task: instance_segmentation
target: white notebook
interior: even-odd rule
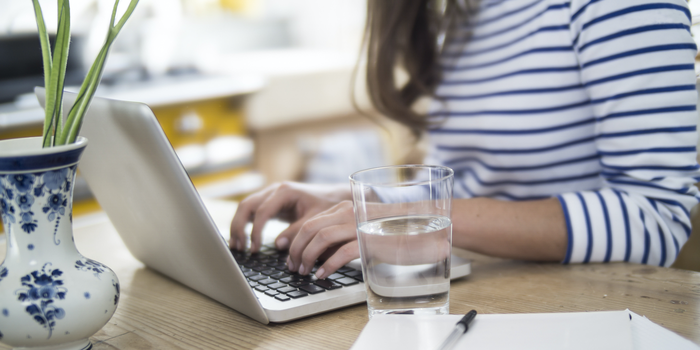
[[[686,339],[628,310],[592,312],[525,314],[479,314],[470,325],[469,329],[454,346],[454,350],[465,349],[529,349],[544,350],[581,349],[648,350],[655,349],[700,350],[700,347]],[[463,315],[427,316],[393,315],[374,316],[365,327],[351,349],[358,350],[420,349],[424,350],[437,349]]]

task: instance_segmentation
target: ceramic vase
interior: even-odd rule
[[[77,250],[73,239],[72,222],[72,193],[78,162],[88,140],[81,137],[74,144],[41,149],[41,138],[25,138],[0,141],[0,200],[7,250],[5,260],[0,266],[0,342],[19,349],[91,349],[92,345],[88,338],[102,328],[115,312],[119,298],[119,282],[114,272],[103,264],[84,257]]]

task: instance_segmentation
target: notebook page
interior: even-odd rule
[[[560,350],[564,349],[579,350],[600,349],[633,350],[630,317],[628,311],[606,311],[602,312],[530,314],[486,314],[478,315],[470,326],[469,330],[455,345],[454,349],[515,349]],[[436,349],[452,330],[457,321],[461,319],[462,315],[428,316],[394,315],[382,315],[373,317],[366,326],[351,349],[355,350],[388,349]]]

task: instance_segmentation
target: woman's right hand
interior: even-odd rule
[[[279,234],[275,242],[277,249],[282,250],[288,249],[291,243],[305,222],[316,215],[332,207],[339,202],[350,197],[350,190],[348,185],[318,185],[286,182],[271,185],[259,192],[253,194],[241,201],[231,224],[231,238],[228,245],[233,249],[243,251],[246,247],[246,240],[245,226],[251,220],[253,224],[251,235],[251,252],[259,251],[262,239],[262,230],[268,219],[277,218],[290,222],[289,227]]]

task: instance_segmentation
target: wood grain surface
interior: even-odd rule
[[[114,349],[345,349],[350,347],[368,321],[366,305],[362,304],[288,323],[264,325],[254,321],[144,266],[132,257],[105,216],[95,215],[90,219],[76,220],[75,243],[85,256],[100,261],[115,270],[121,282],[121,297],[117,311],[107,325],[91,338],[95,350]],[[464,251],[455,252],[473,260],[472,275],[452,282],[450,294],[450,314],[461,314],[475,308],[480,313],[532,313],[569,312],[630,309],[700,345],[700,273],[682,270],[624,263],[572,265],[510,261],[487,257]],[[0,260],[5,258],[5,241],[0,244]],[[0,350],[10,348],[0,344]]]

